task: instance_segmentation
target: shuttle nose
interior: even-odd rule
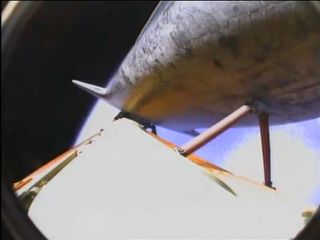
[[[80,88],[93,95],[100,98],[105,97],[107,94],[107,90],[108,89],[104,88],[90,84],[86,83],[76,80],[72,80],[73,83]]]

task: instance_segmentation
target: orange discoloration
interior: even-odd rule
[[[20,189],[20,188],[24,186],[31,181],[32,181],[33,178],[38,175],[50,168],[54,166],[59,164],[76,151],[76,149],[74,148],[72,148],[61,155],[50,161],[46,164],[41,167],[26,177],[20,181],[16,183],[14,183],[14,188],[13,186],[14,191],[16,191]]]
[[[24,186],[32,180],[32,178],[28,176],[29,177],[27,177],[20,181],[16,183],[14,183],[13,190],[16,191],[23,187]]]
[[[186,158],[190,160],[194,163],[210,171],[214,170],[215,171],[219,171],[219,173],[224,174],[230,174],[234,176],[235,176],[232,172],[231,172],[216,165],[205,160],[198,156],[194,154],[191,154],[185,157]],[[242,176],[238,176],[238,174],[236,177],[240,180],[240,179],[250,182],[254,184],[258,187],[262,187],[265,190],[272,191],[272,192],[276,191],[275,189],[268,187],[267,187],[263,184],[257,182],[248,178]],[[178,146],[150,132],[148,132],[151,136],[155,138],[170,148],[173,149]]]
[[[53,167],[53,166],[57,166],[57,165],[65,160],[70,156],[75,153],[78,149],[80,147],[89,143],[91,143],[92,139],[100,134],[99,132],[88,139],[79,144],[60,155],[47,163],[29,175],[21,180],[13,184],[13,189],[14,191],[18,191],[20,189],[28,183],[33,180],[33,178],[47,170]]]
[[[191,154],[185,157],[190,160],[196,164],[209,170],[216,170],[231,174],[230,173],[230,172],[216,165],[205,160],[194,154]],[[164,144],[172,149],[173,149],[178,146],[154,134],[150,132],[148,132],[149,134]]]

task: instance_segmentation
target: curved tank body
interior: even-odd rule
[[[145,118],[163,126],[178,130],[187,130],[209,126],[227,115],[241,105],[249,101],[258,100],[265,104],[270,115],[271,124],[279,124],[310,119],[320,116],[320,13],[318,3],[293,1],[265,2],[256,1],[250,2],[209,1],[203,2],[178,2],[163,2],[158,6],[135,43],[108,84],[103,98],[118,108]],[[238,124],[248,126],[257,124],[255,117],[247,117]]]

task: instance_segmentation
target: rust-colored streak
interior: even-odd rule
[[[52,167],[57,165],[65,160],[70,156],[75,153],[78,149],[80,147],[89,143],[92,139],[100,134],[99,132],[88,139],[84,141],[55,158],[44,165],[40,167],[40,168],[33,172],[29,175],[21,180],[13,184],[13,189],[14,191],[18,191],[20,189],[28,183],[33,180],[33,178],[42,173],[48,169],[52,168]]]
[[[15,183],[13,188],[15,192],[16,191],[20,189],[20,188],[24,186],[31,181],[32,181],[33,178],[42,173],[48,169],[60,163],[66,159],[69,156],[77,150],[73,148],[69,150],[60,155],[38,169],[20,181]]]
[[[223,172],[230,173],[230,172],[216,165],[205,160],[194,154],[191,154],[185,157],[190,160],[196,164],[209,170],[218,170]],[[172,149],[173,149],[178,146],[176,146],[176,145],[150,132],[148,132],[149,134],[167,146]]]
[[[101,133],[97,133],[88,139],[74,147],[70,149],[65,152],[41,167],[23,179],[13,184],[13,189],[14,191],[18,191],[20,189],[28,183],[33,180],[33,178],[47,170],[57,165],[65,160],[76,151],[78,150],[78,148],[91,142],[93,138],[99,135]],[[230,172],[216,165],[205,160],[194,154],[189,154],[186,158],[190,160],[194,163],[209,170],[216,170],[221,171],[226,173],[230,173]],[[150,132],[147,133],[159,141],[167,146],[172,149],[173,149],[178,146],[175,145],[175,144],[168,141]]]
[[[32,180],[32,178],[28,177],[26,178],[25,178],[22,180],[16,183],[14,183],[13,190],[16,191],[23,187],[24,186]]]
[[[243,105],[235,111],[226,117],[216,124],[214,125],[204,132],[191,140],[182,146],[180,147],[182,155],[186,156],[197,150],[216,137],[228,129],[251,111],[250,107],[246,105]]]

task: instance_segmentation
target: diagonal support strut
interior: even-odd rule
[[[191,140],[180,147],[176,147],[175,150],[184,156],[188,156],[221,134],[249,113],[253,113],[257,115],[259,122],[260,131],[261,137],[263,160],[264,172],[264,184],[269,187],[272,187],[271,176],[270,146],[269,123],[269,115],[265,110],[263,104],[257,101],[254,101],[250,104],[242,106],[226,117],[196,137]]]
[[[213,139],[221,134],[228,129],[237,122],[243,117],[252,111],[251,107],[247,105],[243,105],[235,111],[226,117],[216,124],[211,127],[201,134],[191,140],[182,146],[177,148],[176,150],[181,154],[185,156],[189,155],[190,154],[200,148]]]
[[[257,114],[259,122],[260,131],[262,148],[263,159],[264,173],[264,177],[265,185],[269,187],[272,187],[271,176],[271,163],[270,158],[271,160],[270,151],[270,143],[269,124],[269,116],[266,112],[262,112]]]

